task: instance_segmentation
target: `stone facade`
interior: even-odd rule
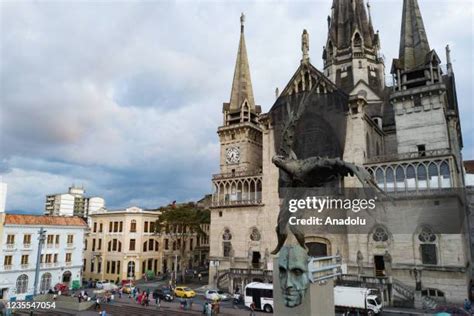
[[[336,94],[344,95],[347,100],[344,147],[340,158],[365,167],[373,176],[379,187],[395,201],[376,213],[376,223],[366,234],[306,234],[306,242],[311,255],[342,255],[345,274],[339,282],[362,282],[380,288],[386,304],[414,305],[420,295],[426,307],[441,301],[461,302],[467,297],[470,280],[470,247],[465,204],[462,192],[455,189],[464,187],[461,156],[462,142],[457,101],[455,97],[454,73],[450,61],[450,51],[447,47],[447,74],[441,70],[440,61],[434,50],[430,50],[416,0],[405,0],[401,36],[402,47],[399,58],[394,59],[391,71],[394,85],[387,87],[384,81],[384,61],[380,54],[379,34],[373,31],[370,15],[370,6],[366,12],[363,0],[350,1],[334,0],[329,26],[328,40],[324,52],[324,73],[311,66],[307,53],[308,32],[303,33],[303,57],[301,64],[274,104],[270,113],[282,103],[282,99],[312,94],[324,97]],[[234,291],[250,281],[271,281],[272,260],[268,254],[276,245],[275,227],[280,204],[278,188],[279,171],[271,161],[276,152],[275,146],[278,135],[270,114],[261,114],[259,108],[253,104],[252,85],[245,85],[246,92],[251,91],[252,103],[242,97],[230,121],[229,107],[224,103],[224,123],[218,130],[222,147],[221,154],[220,173],[213,176],[214,189],[211,219],[210,283]],[[458,229],[449,232],[434,230],[431,224],[433,219],[445,216],[452,213]],[[242,27],[236,70],[249,69]],[[228,158],[226,148],[231,142],[241,150],[241,160]],[[346,177],[341,183],[347,188],[361,187],[354,177]],[[412,37],[422,35],[423,45],[412,42]],[[249,72],[238,77],[250,84]],[[259,239],[253,241],[251,231],[258,229]],[[421,290],[415,291],[416,284],[421,282]],[[233,95],[237,88],[234,76]]]

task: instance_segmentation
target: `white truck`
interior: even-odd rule
[[[358,287],[336,286],[334,289],[334,300],[335,306],[337,311],[344,313],[349,312],[357,312],[368,315],[373,315],[380,314],[382,310],[382,303],[380,298],[378,294],[379,292],[378,290]]]

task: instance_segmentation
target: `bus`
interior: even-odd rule
[[[257,310],[262,310],[269,313],[273,313],[273,284],[267,283],[253,282],[246,285],[244,295],[244,300],[245,306],[250,307],[253,301]]]

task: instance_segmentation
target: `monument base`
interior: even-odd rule
[[[335,316],[334,297],[334,283],[332,279],[330,279],[322,283],[310,283],[303,301],[299,306],[291,307],[285,306],[279,279],[278,258],[275,258],[273,268],[273,289],[274,311],[274,315],[279,316]]]
[[[414,307],[417,309],[421,309],[423,308],[423,304],[422,295],[421,291],[415,291],[414,296]]]

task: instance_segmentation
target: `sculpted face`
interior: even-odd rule
[[[287,307],[294,307],[301,304],[309,284],[308,271],[308,256],[305,250],[301,247],[296,245],[285,246],[279,251],[279,260],[278,258],[280,286],[281,287],[284,301]]]

